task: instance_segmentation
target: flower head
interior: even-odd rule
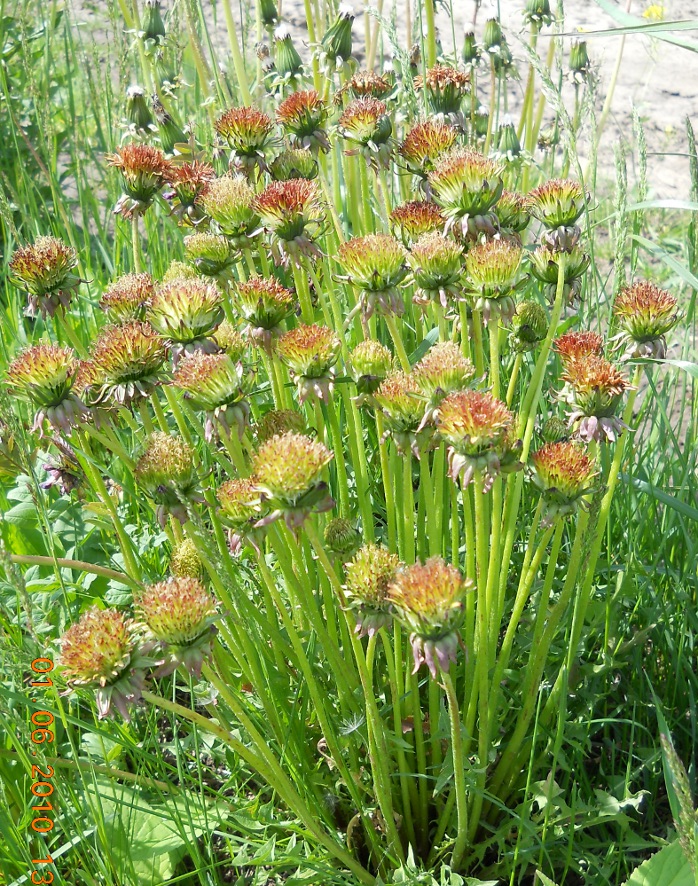
[[[516,353],[524,353],[534,350],[547,336],[549,327],[547,314],[542,305],[535,301],[529,300],[519,304],[511,322],[512,329],[509,338],[509,343],[512,350]]]
[[[561,251],[555,246],[551,246],[544,243],[531,253],[531,271],[536,278],[547,284],[549,296],[554,299],[558,279],[561,256]],[[572,303],[580,296],[583,275],[590,263],[590,258],[578,243],[564,252],[563,274],[566,300]]]
[[[425,179],[433,169],[437,161],[455,145],[458,136],[458,132],[455,127],[436,119],[431,118],[412,127],[407,134],[399,149],[399,153],[405,160],[410,171]]]
[[[621,290],[613,306],[613,312],[622,330],[619,337],[626,346],[625,358],[651,357],[663,360],[666,355],[666,345],[665,334],[675,326],[680,316],[677,300],[672,294],[647,281],[640,281]]]
[[[243,248],[250,245],[259,225],[259,217],[254,207],[255,193],[243,176],[226,175],[209,182],[199,199],[203,211],[212,220],[219,231],[228,238],[233,246]]]
[[[565,365],[573,361],[585,358],[592,355],[601,357],[603,353],[603,338],[598,333],[588,330],[566,332],[554,341],[554,347]]]
[[[152,276],[147,273],[131,273],[123,275],[110,284],[104,292],[100,300],[100,307],[106,312],[109,319],[115,323],[125,322],[131,320],[143,320],[145,312],[145,306],[154,293],[154,282]]]
[[[248,174],[256,168],[262,170],[266,169],[265,154],[272,140],[273,121],[267,114],[253,107],[242,106],[228,109],[215,121],[216,130],[227,142],[231,150],[231,166],[237,171]]]
[[[273,339],[280,332],[280,325],[293,311],[296,304],[295,293],[283,286],[273,277],[252,276],[245,282],[239,282],[236,287],[236,304],[246,322],[245,330],[248,335],[270,352]]]
[[[256,428],[256,438],[259,445],[276,435],[282,435],[288,432],[303,433],[306,428],[305,418],[299,413],[294,410],[270,410],[259,419]]]
[[[485,490],[489,489],[497,475],[504,469],[515,469],[520,466],[508,458],[516,444],[512,437],[514,417],[505,404],[490,393],[465,389],[450,394],[442,400],[435,418],[439,434],[449,445],[449,457],[450,475],[455,482],[462,473],[462,484],[468,485],[477,472],[481,473]]]
[[[236,254],[231,248],[228,240],[225,236],[205,231],[201,231],[184,237],[185,259],[195,266],[200,275],[204,277],[209,277],[224,283],[229,279],[231,270],[235,262]]]
[[[437,202],[443,209],[448,219],[448,227],[458,226],[464,235],[476,236],[482,232],[493,236],[497,229],[497,219],[492,211],[503,190],[502,167],[497,162],[469,149],[455,148],[439,161],[429,176],[429,182],[436,196]]]
[[[229,435],[233,426],[241,439],[249,420],[250,408],[246,398],[254,384],[254,375],[239,362],[226,353],[207,354],[197,350],[181,360],[174,375],[172,384],[182,390],[195,408],[206,412],[205,438],[210,441],[214,438],[217,425],[221,427]]]
[[[172,436],[163,432],[155,431],[148,437],[144,452],[137,461],[134,471],[134,478],[156,505],[158,522],[164,527],[167,515],[170,514],[184,524],[188,519],[187,502],[199,500],[195,492],[197,478],[194,460],[194,452],[181,438]]]
[[[472,581],[464,579],[458,569],[438,557],[432,557],[423,564],[417,563],[397,572],[388,590],[388,598],[395,608],[397,618],[409,629],[414,659],[413,674],[417,672],[422,663],[426,663],[432,676],[436,678],[439,666],[445,673],[449,670],[451,662],[455,662],[458,648],[461,644],[460,629],[465,613],[464,596],[473,586]]]
[[[528,211],[528,205],[526,197],[521,194],[508,190],[504,189],[497,203],[496,211],[500,226],[502,230],[514,233],[519,233],[525,229],[529,223],[530,219],[530,215]]]
[[[165,182],[171,166],[161,150],[145,144],[127,144],[108,157],[108,164],[120,170],[124,191],[113,211],[125,218],[143,214],[152,203],[154,198]]]
[[[236,362],[241,361],[247,350],[247,343],[245,339],[237,329],[234,324],[227,320],[223,320],[217,329],[214,335],[214,341],[218,348],[226,353]]]
[[[349,359],[349,370],[356,384],[360,397],[372,394],[379,386],[391,370],[393,365],[393,358],[391,353],[385,346],[374,340],[367,339],[357,345],[351,353]]]
[[[589,78],[592,69],[586,41],[573,41],[570,47],[569,62],[571,81],[579,86]]]
[[[290,432],[280,436],[274,436],[262,444],[253,459],[253,477],[255,488],[273,511],[257,525],[264,525],[282,517],[290,529],[297,529],[313,511],[319,512],[331,509],[335,505],[328,493],[327,485],[321,478],[323,471],[334,455],[319,441],[310,439],[304,435]]]
[[[386,437],[391,436],[395,442],[399,452],[411,451],[419,459],[420,449],[427,444],[431,436],[431,430],[423,427],[426,404],[426,399],[421,392],[418,380],[412,373],[391,372],[373,394],[373,399],[386,417]]]
[[[359,98],[365,96],[372,97],[378,99],[385,99],[394,87],[389,75],[387,73],[381,74],[373,71],[365,70],[355,72],[346,85],[346,89],[350,92],[353,98]]]
[[[215,176],[213,168],[210,164],[196,160],[178,164],[171,162],[166,176],[169,189],[162,194],[171,207],[173,215],[180,221],[186,224],[193,225],[199,224],[203,220],[199,199]]]
[[[277,351],[281,359],[288,367],[298,387],[299,399],[302,404],[312,393],[321,400],[327,400],[332,390],[334,373],[331,371],[338,358],[341,346],[340,340],[332,329],[324,326],[312,325],[300,325],[280,336],[277,345]]]
[[[5,384],[11,394],[30,401],[37,408],[33,429],[43,433],[43,424],[46,419],[55,428],[67,432],[73,425],[78,424],[89,412],[82,402],[72,391],[78,369],[78,363],[72,350],[51,344],[42,343],[23,350],[9,365],[5,378]]]
[[[291,180],[273,182],[256,198],[255,207],[265,228],[270,234],[272,252],[277,263],[288,264],[291,258],[297,265],[302,254],[318,258],[321,254],[313,238],[320,232],[324,219],[324,212],[317,183],[306,179],[289,179]]]
[[[425,304],[435,300],[446,308],[451,300],[458,299],[460,292],[459,283],[462,273],[462,248],[459,244],[437,232],[421,235],[413,245],[408,259],[412,269],[412,276],[417,289],[414,298],[415,303]]]
[[[466,255],[466,273],[467,287],[474,300],[474,307],[482,312],[486,320],[491,316],[500,316],[507,320],[511,319],[515,310],[514,296],[520,284],[517,280],[522,257],[522,250],[519,245],[507,240],[489,240],[475,245]]]
[[[147,396],[162,379],[162,371],[167,352],[164,341],[149,324],[136,321],[130,321],[118,326],[108,326],[101,330],[88,361],[82,363],[76,385],[92,404],[126,405]]]
[[[385,166],[389,160],[390,154],[389,140],[392,133],[392,125],[385,103],[370,96],[364,96],[349,103],[338,121],[338,131],[342,138],[356,145],[348,154],[360,154],[369,162],[377,166]]]
[[[530,213],[542,223],[547,230],[543,238],[544,242],[556,249],[567,251],[576,245],[580,233],[576,223],[584,211],[588,197],[582,185],[574,180],[551,179],[529,193],[528,200]]]
[[[390,217],[392,227],[396,235],[406,247],[410,247],[420,236],[424,234],[443,230],[446,220],[438,206],[434,202],[420,201],[412,201],[400,205],[393,210]]]
[[[337,17],[332,25],[326,30],[321,42],[320,53],[324,65],[331,69],[344,63],[352,56],[352,26],[354,18],[353,10],[342,3],[339,8]]]
[[[189,353],[194,350],[215,351],[217,347],[211,338],[223,318],[222,294],[216,285],[199,278],[191,279],[179,278],[158,286],[147,310],[148,320],[157,331],[175,345],[173,355],[176,361],[182,353]]]
[[[252,528],[251,524],[258,519],[260,511],[260,494],[257,490],[254,481],[248,478],[236,478],[225,482],[217,489],[217,496],[220,506],[220,516],[224,523],[231,528],[239,531]]]
[[[171,673],[180,665],[198,678],[204,661],[211,653],[213,639],[216,633],[214,622],[217,616],[216,602],[199,580],[191,577],[172,577],[167,580],[146,587],[136,600],[138,615],[147,628],[149,633],[166,652],[166,660],[157,671],[160,676]]]
[[[437,64],[426,71],[426,75],[424,79],[420,76],[414,79],[416,89],[426,88],[428,106],[433,113],[447,115],[459,115],[461,108],[462,100],[469,90],[470,84],[470,74],[444,64]]]
[[[77,255],[74,249],[66,245],[62,240],[49,236],[41,236],[34,243],[18,249],[14,252],[9,263],[10,278],[13,284],[28,293],[28,305],[25,312],[28,317],[35,317],[39,311],[43,317],[53,316],[59,307],[68,308],[72,292],[82,281],[74,272],[77,266]]]
[[[285,24],[280,24],[274,34],[274,58],[275,76],[272,81],[276,87],[295,84],[299,80],[303,70],[302,60],[294,44],[291,32]]]
[[[359,548],[362,538],[361,533],[351,521],[340,516],[329,521],[324,532],[324,543],[328,550],[342,561],[349,559]]]
[[[102,610],[95,606],[83,613],[79,621],[69,627],[61,639],[60,665],[70,687],[84,687],[96,690],[97,707],[100,719],[109,715],[115,707],[125,719],[129,720],[129,705],[136,703],[140,697],[145,681],[145,668],[152,663],[139,652],[134,635],[132,622],[114,609]]]
[[[549,0],[527,0],[524,11],[523,16],[526,23],[534,25],[539,28],[545,25],[550,25],[554,18],[550,6]]]
[[[318,174],[318,162],[309,149],[293,148],[284,151],[275,158],[270,165],[270,174],[275,181],[287,181],[291,179],[304,179],[311,180],[316,178]]]
[[[475,378],[475,368],[471,362],[463,356],[460,349],[455,343],[448,341],[435,344],[415,366],[413,372],[417,384],[427,403],[424,422],[434,419],[438,412],[439,405],[448,394],[465,389]]]
[[[310,150],[316,153],[321,150],[328,151],[330,146],[324,129],[327,119],[327,111],[324,103],[316,90],[306,90],[292,93],[281,103],[276,112],[277,119],[289,136],[293,146]]]
[[[205,571],[204,566],[195,544],[190,538],[185,538],[174,547],[170,558],[169,569],[173,575],[182,578],[192,578],[203,582],[205,575]]]
[[[568,396],[572,409],[569,415],[570,427],[574,428],[581,439],[586,441],[607,439],[613,443],[624,425],[615,415],[628,383],[616,367],[602,356],[588,355],[583,357],[566,362],[562,378],[568,387]]]
[[[399,557],[381,545],[366,544],[360,548],[352,560],[346,567],[346,579],[345,592],[349,608],[354,612],[356,619],[355,632],[360,636],[370,636],[389,624],[391,619],[391,605],[388,595],[388,590],[399,566]]]
[[[595,464],[588,454],[584,446],[576,442],[561,441],[546,444],[531,456],[531,479],[541,492],[544,504],[544,524],[550,525],[556,517],[569,515],[575,512],[579,499],[595,489],[598,474]]]
[[[380,314],[394,314],[401,315],[404,311],[404,301],[397,291],[397,287],[407,275],[406,254],[404,247],[393,237],[385,234],[371,234],[361,237],[355,237],[339,246],[339,260],[350,280],[361,292],[358,308],[362,310],[365,317],[370,317],[376,309]]]

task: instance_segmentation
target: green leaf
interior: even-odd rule
[[[686,372],[693,378],[698,379],[698,364],[692,362],[672,359],[666,359],[662,360],[651,361],[662,365],[673,366]]]
[[[660,850],[640,865],[632,874],[623,886],[695,886],[696,882],[692,869],[678,842],[674,842]]]
[[[536,871],[535,882],[542,884],[542,886],[559,886],[556,883],[540,871]]]
[[[622,26],[616,29],[606,29],[588,32],[600,36],[612,36],[626,34],[638,34],[648,36],[655,36],[659,39],[694,52],[698,52],[698,43],[673,36],[673,31],[684,30],[698,30],[698,22],[694,21],[674,22],[648,22],[624,11],[609,0],[595,0],[598,5]]]
[[[669,494],[645,481],[638,478],[630,478],[625,474],[619,475],[623,481],[630,484],[642,492],[651,496],[663,504],[682,514],[686,518],[698,522],[698,509]]]
[[[635,240],[645,250],[658,258],[674,270],[678,275],[682,279],[690,286],[694,289],[698,289],[698,278],[694,275],[683,265],[670,255],[663,249],[651,241],[638,235],[631,235],[631,239]]]
[[[414,366],[426,353],[438,338],[439,334],[439,330],[436,328],[431,329],[413,352],[408,357],[410,365]]]

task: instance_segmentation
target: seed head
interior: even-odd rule
[[[396,235],[406,247],[410,248],[415,241],[423,234],[443,230],[446,220],[438,206],[434,203],[423,201],[413,201],[402,204],[393,210],[390,217],[392,226]]]
[[[77,265],[77,252],[59,239],[49,236],[41,236],[34,243],[18,249],[14,252],[9,263],[10,277],[13,284],[28,293],[28,305],[25,312],[28,317],[35,317],[39,311],[43,317],[53,316],[59,307],[68,308],[72,292],[82,282],[74,272]]]
[[[573,409],[569,415],[570,427],[575,428],[579,437],[585,441],[606,439],[612,442],[616,440],[619,432],[624,426],[620,420],[614,417],[628,383],[616,367],[603,357],[592,355],[566,361],[562,379],[569,387],[569,400]]]
[[[564,516],[574,513],[579,499],[594,489],[598,475],[595,464],[588,454],[584,446],[576,442],[561,441],[546,444],[531,456],[531,478],[542,494],[545,508],[544,524],[550,525],[557,516]]]
[[[537,302],[531,300],[520,303],[512,319],[512,328],[509,338],[509,345],[515,353],[524,353],[534,350],[546,337],[548,333],[548,319],[545,309]]]
[[[208,441],[213,440],[217,424],[223,428],[228,435],[234,426],[242,439],[249,418],[250,408],[246,398],[254,385],[254,375],[239,362],[226,353],[208,354],[198,351],[184,357],[179,363],[173,379],[173,385],[183,391],[195,409],[206,412],[205,436]]]
[[[135,481],[157,505],[157,515],[160,525],[164,526],[168,513],[183,523],[188,520],[186,501],[196,499],[194,492],[197,481],[193,450],[180,438],[156,430],[147,438],[145,450],[135,465],[134,474]]]
[[[132,623],[116,610],[110,609],[101,610],[96,605],[82,614],[81,618],[67,630],[60,641],[61,649],[59,661],[69,686],[95,689],[98,712],[101,719],[112,713],[112,706],[118,710],[125,719],[129,720],[129,705],[138,701],[145,681],[145,668],[153,663],[142,655],[137,648],[132,629]]]
[[[145,144],[127,144],[107,157],[109,165],[118,169],[121,174],[124,191],[113,211],[125,218],[143,214],[152,203],[154,198],[165,182],[171,166],[161,150]]]
[[[203,581],[205,576],[205,571],[204,566],[195,544],[191,539],[186,538],[174,547],[170,560],[169,567],[172,574],[177,577],[184,578],[191,578],[199,581]]]
[[[259,419],[256,428],[256,438],[259,445],[276,435],[282,435],[288,432],[300,433],[304,433],[306,428],[305,420],[301,414],[293,410],[271,410]]]
[[[232,245],[239,247],[249,246],[259,223],[259,217],[254,207],[255,193],[243,177],[227,175],[210,181],[199,199],[203,211],[216,225],[219,231],[231,240]]]
[[[361,533],[350,520],[339,517],[329,521],[324,532],[324,542],[329,551],[343,561],[349,559],[358,549],[362,540]]]
[[[574,180],[551,179],[529,193],[528,198],[530,213],[550,230],[569,227],[573,226],[583,212],[587,201],[587,196],[582,185]]]
[[[289,136],[292,146],[310,150],[316,153],[320,150],[328,151],[330,146],[324,129],[327,119],[327,110],[317,91],[313,90],[306,90],[292,93],[283,101],[277,110],[276,116],[278,121]]]
[[[300,325],[279,337],[277,351],[281,359],[288,367],[298,387],[299,397],[301,403],[312,394],[325,401],[330,397],[334,375],[331,370],[338,358],[341,346],[339,339],[331,328],[315,325]]]
[[[197,225],[203,218],[199,201],[208,186],[216,177],[213,168],[210,164],[196,160],[179,164],[171,163],[167,172],[166,178],[169,188],[163,195],[170,205],[173,213],[178,220],[186,224]]]
[[[426,84],[427,102],[431,111],[436,114],[455,115],[460,112],[463,98],[469,91],[470,77],[468,73],[443,64],[437,64],[426,71],[426,79],[419,76],[415,78],[415,88],[419,90]]]
[[[392,353],[383,345],[373,339],[367,339],[356,346],[349,356],[349,370],[356,384],[360,396],[370,395],[375,391],[391,370],[393,365]]]
[[[576,360],[583,359],[590,356],[603,356],[603,339],[601,335],[589,330],[567,332],[554,341],[554,347],[560,356],[562,361],[566,365]]]
[[[267,114],[253,107],[231,107],[216,120],[215,129],[227,142],[231,150],[231,163],[237,171],[249,173],[256,167],[265,170],[265,151],[270,145],[272,137],[273,121]]]
[[[366,544],[360,548],[353,559],[346,567],[346,579],[345,592],[349,608],[354,611],[356,619],[355,632],[360,636],[370,636],[389,624],[391,619],[388,589],[395,575],[400,563],[398,556],[392,553],[385,547],[373,544]]]
[[[496,218],[491,213],[503,190],[502,168],[499,163],[469,149],[455,148],[439,161],[429,176],[429,182],[440,205],[448,218],[448,228],[457,224],[464,235],[477,236],[481,231],[491,236],[496,232]]]
[[[324,217],[324,210],[316,182],[304,179],[291,179],[283,182],[273,182],[255,199],[255,207],[265,228],[271,236],[272,252],[277,263],[287,264],[291,258],[298,264],[300,255],[319,257],[321,253],[312,240],[320,232]]]
[[[196,267],[199,274],[225,282],[230,277],[229,273],[235,263],[236,253],[231,249],[229,241],[225,236],[206,232],[198,232],[184,238],[185,258]]]
[[[212,641],[216,631],[213,623],[217,616],[216,602],[211,595],[196,578],[184,577],[173,577],[145,588],[136,601],[138,615],[147,628],[149,633],[168,653],[165,662],[158,672],[160,676],[173,671],[181,664],[191,673],[199,677],[204,659],[210,654]]]
[[[130,273],[117,278],[104,292],[100,300],[100,306],[106,313],[111,322],[120,323],[132,320],[143,320],[145,312],[145,306],[154,293],[154,284],[152,276],[147,273]]]
[[[272,178],[276,181],[287,181],[291,179],[302,179],[311,180],[316,178],[318,174],[318,163],[310,150],[294,148],[284,151],[275,158],[270,165],[270,171]]]
[[[223,319],[222,294],[216,285],[199,278],[190,279],[180,278],[158,286],[147,310],[147,317],[154,328],[165,337],[179,346],[175,358],[182,350],[208,349],[210,342],[206,339],[213,334]]]
[[[422,663],[426,663],[433,677],[436,678],[439,666],[445,673],[449,670],[451,662],[455,661],[460,642],[459,632],[464,616],[464,596],[473,586],[472,581],[464,579],[458,569],[438,557],[432,557],[424,565],[416,563],[398,572],[389,587],[388,598],[394,606],[398,619],[409,629],[414,658],[413,674],[417,672]]]
[[[102,329],[94,346],[89,360],[81,364],[76,387],[88,397],[88,403],[129,405],[134,401],[149,395],[153,388],[161,381],[163,365],[167,354],[165,343],[149,324],[136,321],[129,321],[119,326],[109,326]]]
[[[424,178],[433,170],[437,161],[455,145],[459,133],[456,128],[436,118],[414,125],[407,134],[399,149],[399,153],[405,160],[410,171]]]
[[[663,360],[666,355],[666,342],[664,337],[677,323],[680,315],[677,300],[672,294],[647,281],[640,281],[621,290],[615,301],[613,312],[622,329],[620,339],[626,344],[625,358],[651,357]]]

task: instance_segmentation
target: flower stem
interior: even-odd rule
[[[457,697],[450,674],[442,671],[442,681],[448,700],[451,737],[451,750],[452,754],[457,816],[457,834],[452,856],[451,866],[455,872],[459,868],[468,839],[468,818],[465,779],[465,760],[463,754],[460,711]]]

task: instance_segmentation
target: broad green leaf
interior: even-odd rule
[[[696,881],[689,863],[677,841],[663,848],[640,865],[632,874],[623,886],[696,886]]]

